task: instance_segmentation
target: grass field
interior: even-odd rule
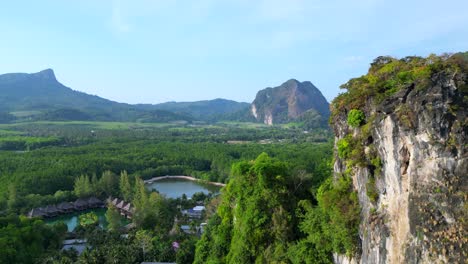
[[[0,124],[0,135],[2,130],[6,133],[10,133],[9,129],[17,127],[32,125],[47,125],[70,126],[86,126],[92,129],[106,129],[111,130],[134,129],[157,128],[169,128],[181,131],[208,127],[213,128],[230,127],[246,129],[278,128],[288,128],[288,125],[281,125],[271,126],[260,123],[242,122],[220,122],[213,124],[206,124],[190,125],[173,122],[167,123],[149,123],[127,122],[115,122],[93,121],[36,121],[32,122],[23,122],[8,124]]]
[[[112,130],[131,129],[154,128],[167,127],[175,127],[180,125],[172,123],[144,123],[122,122],[112,122],[90,121],[36,121],[34,122],[24,122],[9,124],[0,124],[0,129],[9,129],[16,127],[31,125],[44,125],[79,126],[86,126],[90,128],[99,129],[108,129]],[[7,131],[9,130],[2,130]]]

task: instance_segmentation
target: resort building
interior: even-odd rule
[[[113,205],[114,205],[121,215],[129,219],[131,219],[133,215],[134,209],[131,204],[117,198],[111,199],[113,198],[109,198],[108,201],[109,202]]]
[[[205,210],[205,206],[195,206],[194,208],[185,210],[182,210],[182,214],[185,215],[186,215],[190,218],[194,218],[199,219],[201,218],[204,210]]]
[[[57,205],[48,205],[45,207],[34,208],[29,212],[27,216],[31,218],[34,217],[42,217],[46,218],[55,217],[59,215],[80,211],[87,210],[85,209],[101,208],[105,206],[104,202],[95,197],[90,197],[92,198],[84,199],[80,198],[74,202],[63,202]]]

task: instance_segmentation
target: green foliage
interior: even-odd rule
[[[74,194],[78,197],[83,198],[91,196],[93,194],[93,190],[91,185],[89,177],[86,175],[82,175],[77,178],[76,179],[74,185]]]
[[[115,206],[111,203],[110,202],[107,206],[107,210],[105,215],[108,225],[108,229],[111,231],[120,231],[123,226],[120,214]]]
[[[146,256],[147,252],[152,250],[153,246],[152,241],[152,235],[146,230],[139,230],[138,232],[137,230],[135,237],[136,243],[141,250],[142,250],[143,256],[143,261],[146,261]]]
[[[66,226],[62,225],[48,226],[42,220],[32,219],[11,215],[6,217],[0,217],[0,263],[38,263],[41,258],[50,250],[57,250],[61,247],[61,242],[66,231]]]
[[[217,212],[210,220],[207,228],[201,239],[197,244],[195,259],[194,263],[288,263],[292,257],[288,252],[289,244],[300,236],[297,232],[297,203],[301,197],[312,198],[307,190],[317,188],[323,178],[319,178],[315,181],[302,171],[291,174],[288,164],[274,159],[263,153],[252,162],[241,162],[234,165],[232,169],[232,179],[225,188]],[[303,258],[307,256],[301,255],[296,258]]]
[[[132,219],[134,224],[139,228],[146,229],[153,229],[162,233],[167,232],[171,229],[174,217],[174,213],[173,208],[171,208],[167,200],[158,193],[148,191],[144,183],[141,179],[137,178],[135,181],[134,191],[132,203],[135,209],[134,214]]]
[[[119,191],[119,180],[116,175],[112,172],[108,170],[104,172],[103,173],[99,181],[99,186],[103,193],[107,196],[113,196],[113,197],[117,196],[117,195]]]
[[[352,134],[348,134],[348,135],[341,139],[337,141],[337,148],[338,156],[342,159],[346,160],[346,165],[350,170],[354,165],[363,166],[367,165],[364,152],[363,146],[360,142],[360,138],[354,138]]]
[[[366,193],[368,197],[371,202],[375,202],[377,201],[379,196],[376,185],[375,180],[375,179],[373,176],[369,178],[367,183],[366,184]]]
[[[83,214],[79,216],[79,225],[86,228],[92,226],[96,226],[98,223],[98,217],[94,212],[90,212],[90,213]]]
[[[347,158],[351,152],[351,148],[350,143],[348,138],[343,138],[337,141],[337,149],[339,157],[345,159],[343,158]]]
[[[22,151],[31,150],[39,148],[46,146],[54,146],[58,145],[63,142],[59,138],[55,137],[40,137],[18,136],[9,135],[0,137],[0,150],[11,150]]]
[[[146,128],[136,124],[108,123],[98,124],[86,123],[65,122],[58,124],[25,124],[5,127],[10,131],[41,137],[55,135],[68,145],[39,148],[26,152],[16,153],[8,151],[0,151],[0,210],[6,209],[8,186],[14,182],[19,196],[14,209],[26,213],[30,208],[58,202],[74,200],[73,194],[58,201],[53,195],[57,191],[73,191],[77,182],[77,191],[82,198],[93,195],[106,199],[109,192],[114,194],[120,183],[119,177],[111,176],[109,181],[102,179],[103,172],[110,171],[117,174],[126,169],[131,185],[138,174],[143,179],[168,175],[189,175],[209,181],[227,182],[232,164],[239,161],[251,160],[263,152],[290,163],[293,170],[303,170],[309,173],[314,172],[318,178],[330,172],[319,162],[313,162],[318,158],[324,159],[331,156],[331,142],[313,143],[315,137],[314,133],[304,134],[302,131],[278,128],[239,128],[233,125],[212,129],[196,127],[174,132],[171,127],[155,127],[149,124]],[[251,142],[244,144],[226,144],[227,139],[246,140]],[[265,144],[256,142],[264,138],[271,139],[272,143]],[[325,139],[329,136],[325,133],[319,137]],[[96,128],[94,135],[89,130]],[[129,130],[128,126],[136,126]],[[124,128],[118,129],[119,124]]]
[[[312,261],[308,263],[331,263],[333,252],[351,255],[355,254],[358,246],[358,232],[360,216],[360,209],[357,194],[353,189],[350,177],[341,177],[335,182],[330,178],[322,184],[317,194],[318,206],[313,206],[307,201],[303,201],[301,204],[305,212],[299,229],[308,236],[291,248],[290,255],[293,255],[299,251],[306,255]]]
[[[349,125],[353,127],[357,127],[361,126],[364,122],[365,121],[365,117],[364,113],[360,110],[356,109],[352,109],[348,114],[348,116],[347,121]]]
[[[143,261],[137,243],[134,242],[133,238],[125,239],[121,238],[119,233],[111,232],[107,232],[97,228],[87,235],[88,242],[91,249],[85,251],[78,259],[78,263],[91,263],[95,264],[102,263],[140,263]]]
[[[176,263],[181,264],[191,264],[194,262],[195,254],[195,250],[196,240],[194,239],[187,239],[187,240],[180,244],[180,248],[179,249],[176,253]]]
[[[277,253],[285,250],[286,243],[291,234],[291,226],[287,223],[292,219],[287,210],[289,206],[286,202],[288,194],[285,182],[288,177],[286,164],[273,159],[264,153],[259,156],[254,162],[242,162],[233,166],[232,172],[234,177],[227,186],[223,195],[223,199],[217,213],[221,221],[217,226],[211,226],[197,246],[197,254],[194,263],[202,263],[216,260],[228,263],[252,263],[258,261],[264,261],[268,262],[286,260],[286,256]]]
[[[314,199],[308,190],[316,190],[322,181],[330,175],[331,142],[317,144],[308,142],[312,138],[298,130],[274,128],[241,128],[225,127],[212,129],[183,127],[183,129],[165,128],[158,129],[138,127],[134,130],[113,128],[90,132],[91,126],[65,122],[61,124],[35,124],[8,126],[7,130],[41,137],[55,134],[68,145],[39,148],[24,153],[0,152],[0,210],[7,209],[9,203],[12,211],[28,212],[30,208],[93,196],[104,198],[111,194],[131,202],[135,209],[134,223],[136,227],[135,231],[146,230],[150,231],[152,248],[144,254],[136,241],[135,233],[130,232],[128,240],[112,237],[111,233],[103,232],[92,223],[83,232],[92,247],[79,257],[72,254],[54,252],[47,256],[47,260],[68,263],[76,260],[80,263],[103,263],[107,262],[128,263],[140,262],[144,259],[154,261],[172,261],[177,260],[189,262],[193,259],[193,239],[183,234],[168,236],[179,204],[194,206],[195,200],[206,202],[211,198],[201,194],[195,195],[191,201],[169,200],[158,194],[149,192],[137,175],[147,178],[166,174],[185,174],[216,181],[227,181],[227,177],[240,178],[234,181],[247,188],[234,187],[235,196],[240,195],[240,208],[247,208],[248,215],[242,216],[242,211],[230,211],[227,200],[219,213],[225,220],[230,215],[242,220],[242,227],[237,226],[236,238],[252,237],[248,242],[249,248],[245,250],[240,243],[233,243],[233,252],[229,254],[232,227],[225,225],[208,227],[206,233],[214,234],[206,240],[209,262],[228,258],[233,262],[244,258],[244,252],[251,257],[262,251],[257,261],[288,261],[288,244],[302,234],[298,233],[296,212],[298,199]],[[111,209],[106,214],[110,229],[119,231],[121,224],[117,220],[118,212]],[[252,142],[245,144],[226,144],[227,139],[247,140]],[[181,242],[181,250],[176,253],[170,245],[174,241]],[[243,164],[231,173],[231,165],[239,161]],[[217,205],[216,200],[206,213],[212,215]],[[273,143],[260,144],[256,141],[267,138]],[[258,157],[255,163],[251,161],[262,152],[268,153],[272,158],[265,154]],[[256,243],[262,244],[261,250],[253,248]],[[242,230],[244,225],[251,225],[250,229]],[[243,171],[244,166],[252,167]],[[121,252],[129,252],[130,256]]]
[[[376,176],[380,175],[382,168],[382,162],[380,158],[380,157],[377,156],[371,159],[371,164],[374,168],[374,176]]]
[[[120,192],[124,200],[129,201],[131,201],[133,198],[133,194],[132,189],[127,171],[122,171],[120,177],[119,186]]]

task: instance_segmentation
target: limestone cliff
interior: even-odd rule
[[[302,82],[292,79],[275,88],[267,88],[258,92],[255,99],[251,105],[251,114],[256,120],[269,125],[294,121],[302,121],[301,118],[313,119],[317,119],[317,126],[321,125],[325,126],[329,116],[329,104],[319,90],[310,82]]]
[[[334,166],[335,175],[351,176],[361,204],[361,220],[359,232],[360,249],[351,259],[341,255],[334,255],[335,263],[466,263],[468,233],[467,179],[468,166],[466,149],[468,84],[468,62],[465,57],[457,54],[451,56],[409,57],[399,60],[388,57],[380,57],[375,60],[367,75],[352,80],[343,86],[348,91],[336,98],[332,104],[332,125],[336,136],[335,143],[337,151]]]

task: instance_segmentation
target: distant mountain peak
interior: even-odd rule
[[[57,81],[54,71],[52,69],[48,68],[48,69],[43,70],[37,73],[30,74],[32,75],[39,78],[46,80],[50,80]]]
[[[257,120],[270,125],[274,123],[284,123],[293,121],[302,117],[306,113],[312,111],[316,112],[316,116],[318,116],[323,120],[328,119],[329,113],[329,104],[315,85],[308,81],[301,82],[295,79],[290,79],[279,86],[272,88],[270,87],[258,92],[256,97],[251,106],[251,113]]]

